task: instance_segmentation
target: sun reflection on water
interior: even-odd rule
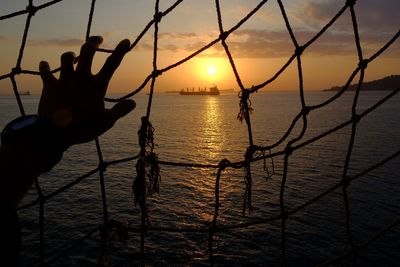
[[[215,164],[222,158],[223,158],[222,151],[224,143],[224,138],[222,129],[223,123],[222,114],[220,104],[218,97],[209,96],[204,100],[204,104],[201,110],[202,114],[200,116],[198,132],[197,147],[202,154],[201,156],[209,162]],[[212,220],[213,205],[214,197],[215,175],[215,170],[205,169],[199,169],[194,184],[195,192],[193,192],[193,197],[192,201],[197,204],[196,208],[192,209],[193,214],[202,221],[208,221]]]
[[[221,157],[220,153],[222,149],[223,143],[223,139],[221,127],[222,125],[221,113],[219,104],[219,100],[215,97],[210,96],[206,99],[205,104],[204,111],[201,117],[200,128],[200,137],[204,151],[208,155],[205,155],[207,159],[214,162]]]

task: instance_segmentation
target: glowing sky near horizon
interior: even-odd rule
[[[283,65],[292,54],[294,49],[276,0],[270,0],[249,21],[228,37],[227,42],[243,82],[246,87],[261,83],[272,77]],[[39,61],[47,60],[53,69],[59,66],[59,56],[66,51],[74,51],[77,55],[85,35],[91,1],[67,0],[38,11],[32,20],[22,64],[23,69],[36,70]],[[182,59],[216,38],[219,34],[214,0],[184,0],[177,8],[161,20],[159,27],[159,38],[158,67],[162,69]],[[347,10],[333,27],[305,52],[302,58],[304,70],[304,82],[306,90],[316,90],[338,85],[344,84],[358,63],[350,14]],[[91,34],[104,36],[103,48],[112,48],[122,39],[127,38],[133,41],[153,17],[154,11],[154,1],[144,0],[131,1],[127,0],[97,0]],[[215,83],[222,89],[239,88],[222,45],[218,43],[195,58],[172,70],[165,73],[157,79],[156,91],[177,90],[188,87],[208,87]],[[364,55],[367,59],[400,30],[400,17],[396,14],[400,7],[400,0],[358,0],[355,7]],[[323,27],[344,4],[345,0],[292,0],[283,2],[296,37],[301,45],[305,43]],[[125,58],[110,84],[109,92],[128,92],[138,87],[152,70],[153,27],[147,33],[138,45]],[[26,14],[10,19],[0,21],[0,47],[2,62],[0,68],[0,75],[7,74],[15,65],[26,20]],[[386,52],[368,67],[365,80],[370,80],[393,74],[400,74],[400,43],[398,39]],[[224,29],[230,29],[261,1],[257,0],[220,0]],[[298,86],[298,78],[296,61],[277,79],[264,90],[295,90]],[[41,84],[39,77],[19,75],[17,81],[23,91],[40,92]],[[24,9],[29,1],[2,0],[0,4],[0,16]],[[11,83],[7,79],[0,81],[0,94],[11,93]],[[97,53],[93,69],[94,73],[99,69],[107,54]],[[176,1],[160,0],[160,10],[164,11]],[[49,2],[41,0],[33,3],[37,5]]]

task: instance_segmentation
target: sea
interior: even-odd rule
[[[243,160],[249,141],[246,123],[238,121],[239,99],[237,93],[228,93],[217,96],[184,96],[159,92],[154,94],[150,118],[154,131],[155,152],[161,161],[199,164],[217,164],[223,159],[235,162]],[[347,252],[349,248],[346,227],[346,211],[341,187],[308,206],[288,216],[285,225],[285,266],[316,266]],[[154,227],[173,228],[207,228],[213,218],[215,203],[215,185],[217,169],[161,165],[161,179],[159,193],[147,198],[148,224]],[[284,196],[285,209],[291,211],[336,185],[342,178],[352,129],[351,124],[295,151],[289,156]],[[398,219],[400,214],[400,158],[397,157],[351,182],[347,188],[351,234],[354,244],[362,244]],[[102,205],[99,174],[95,173],[69,189],[47,200],[44,207],[44,257],[49,258],[59,254],[92,229],[102,223]],[[252,209],[243,212],[243,198],[245,190],[244,169],[227,168],[221,173],[219,215],[216,224],[221,227],[280,216],[280,190],[283,173],[283,154],[273,158],[252,163]],[[218,266],[280,266],[282,253],[281,220],[273,220],[260,224],[217,231],[213,237],[213,265]],[[398,94],[360,120],[355,133],[355,140],[347,172],[348,177],[355,176],[400,150],[400,95]],[[150,230],[145,233],[145,266],[209,266],[208,233],[176,232]],[[251,122],[254,144],[264,146],[273,144],[282,138],[301,109],[299,92],[285,92],[261,92],[251,95]],[[140,207],[135,205],[131,186],[136,174],[134,160],[109,166],[105,173],[105,184],[109,217],[133,229],[138,229],[141,221]],[[108,162],[137,155],[139,151],[137,133],[140,127],[140,118],[145,114],[149,96],[143,93],[132,97],[137,103],[137,108],[130,114],[119,120],[113,128],[99,138],[103,157]],[[98,159],[95,142],[72,146],[65,152],[63,159],[54,169],[39,178],[43,193],[48,194],[97,167]],[[305,134],[295,145],[308,141],[350,119],[354,92],[347,92],[330,104],[309,112]],[[356,263],[360,266],[398,266],[400,259],[400,226],[396,225],[357,251]],[[37,266],[39,261],[39,205],[19,211],[23,242],[19,266]],[[56,259],[50,266],[98,266],[102,249],[100,235],[96,232]],[[107,266],[140,266],[140,234],[131,230],[127,239],[120,241],[117,235],[113,236],[107,252]],[[0,127],[4,127],[6,123],[19,115],[19,110],[14,96],[0,96]],[[361,92],[357,107],[358,114],[365,111],[387,95],[388,91]],[[329,99],[335,92],[305,91],[306,105],[317,105]],[[303,121],[299,120],[282,144],[272,149],[271,153],[282,151],[290,140],[297,138],[303,127]],[[21,96],[27,115],[36,113],[39,95]],[[351,266],[351,260],[344,258],[327,266]],[[22,204],[28,203],[37,197],[34,187],[27,195]]]

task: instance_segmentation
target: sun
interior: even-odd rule
[[[208,66],[207,71],[208,75],[213,76],[217,73],[217,68],[214,66]]]
[[[216,84],[220,85],[227,75],[227,71],[230,67],[229,61],[224,58],[210,58],[204,57],[195,60],[193,66],[193,70],[199,80],[199,83],[203,84],[208,86],[212,84]]]

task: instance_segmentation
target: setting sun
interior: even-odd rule
[[[225,83],[230,79],[227,79],[231,77],[229,72],[230,68],[229,61],[224,58],[200,58],[195,60],[193,66],[193,70],[196,76],[199,80],[198,82],[205,85],[210,86],[208,85],[216,84],[220,87],[230,87]]]
[[[209,66],[207,70],[208,75],[212,76],[216,74],[217,72],[217,70],[215,66]]]

